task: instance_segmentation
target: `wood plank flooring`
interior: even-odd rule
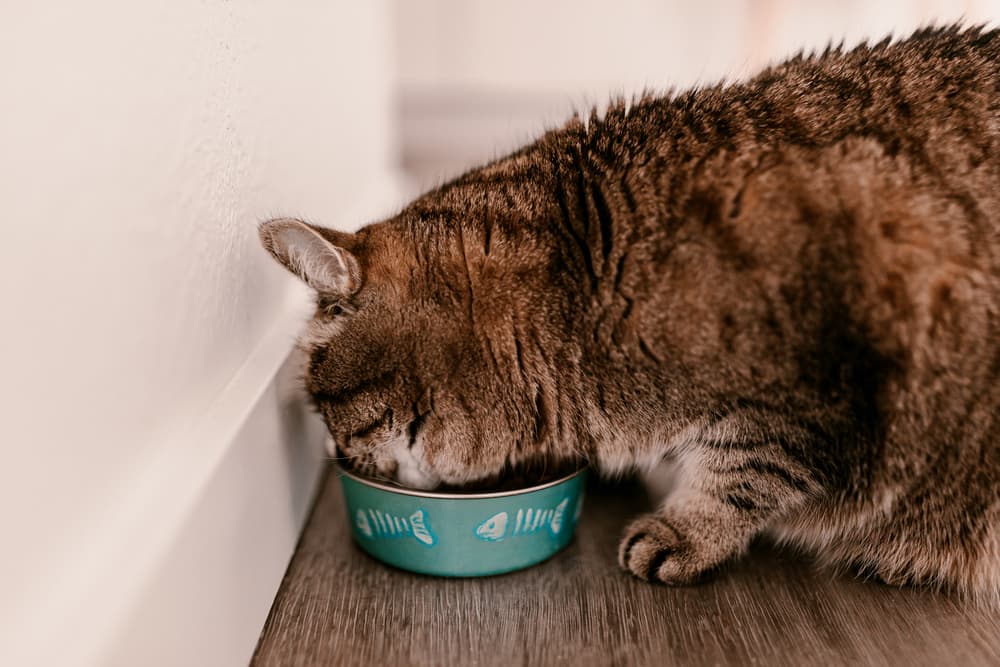
[[[262,634],[253,665],[270,665],[501,665],[796,665],[1000,665],[1000,614],[970,608],[947,596],[863,582],[819,570],[799,556],[761,544],[710,582],[687,589],[643,584],[620,571],[614,561],[619,534],[628,517],[651,508],[666,485],[660,480],[591,486],[576,537],[566,550],[536,568],[491,578],[455,580],[424,577],[390,569],[369,558],[351,542],[336,473],[329,474]]]

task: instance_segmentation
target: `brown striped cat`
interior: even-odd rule
[[[744,550],[753,537],[765,532],[890,582],[922,583],[955,589],[996,603],[1000,594],[1000,32],[953,28],[921,30],[903,41],[796,57],[743,82],[611,105],[603,116],[576,117],[534,143],[422,196],[390,219],[347,234],[287,219],[268,222],[260,230],[264,247],[318,292],[318,308],[301,345],[310,353],[306,384],[330,431],[333,447],[362,471],[420,487],[474,482],[530,462],[584,460],[609,475],[673,457],[679,464],[679,485],[658,511],[638,518],[626,528],[618,554],[622,566],[641,578],[673,584],[692,583]]]

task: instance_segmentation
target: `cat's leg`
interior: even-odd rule
[[[627,527],[619,549],[619,561],[622,567],[643,579],[671,584],[695,583],[724,562],[742,552],[753,538],[772,521],[820,491],[821,487],[814,474],[782,444],[782,438],[767,439],[757,438],[751,443],[716,436],[705,438],[681,455],[678,485],[658,511],[641,516]]]

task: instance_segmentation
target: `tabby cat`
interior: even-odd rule
[[[693,582],[742,551],[761,532],[887,581],[942,586],[996,602],[1000,592],[1000,32],[952,27],[921,30],[904,40],[793,58],[743,82],[611,104],[604,114],[576,117],[524,148],[423,195],[391,218],[349,234],[282,218],[259,228],[264,248],[317,292],[317,309],[302,342],[309,355],[306,385],[330,430],[332,450],[365,472],[423,488],[487,479],[526,462],[585,460],[607,475],[675,458],[680,483],[658,511],[638,518],[625,529],[618,555],[622,566],[643,579],[677,585]]]

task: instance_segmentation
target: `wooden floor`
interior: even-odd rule
[[[614,561],[619,532],[628,517],[651,508],[663,484],[634,482],[613,486],[591,486],[574,543],[546,563],[525,571],[491,578],[454,580],[425,577],[390,569],[369,558],[351,543],[336,473],[329,475],[265,626],[254,659],[254,665],[504,665],[813,665],[1000,665],[1000,615],[971,609],[948,597],[866,583],[820,571],[801,558],[762,544],[711,582],[686,589],[644,584],[619,571]]]

